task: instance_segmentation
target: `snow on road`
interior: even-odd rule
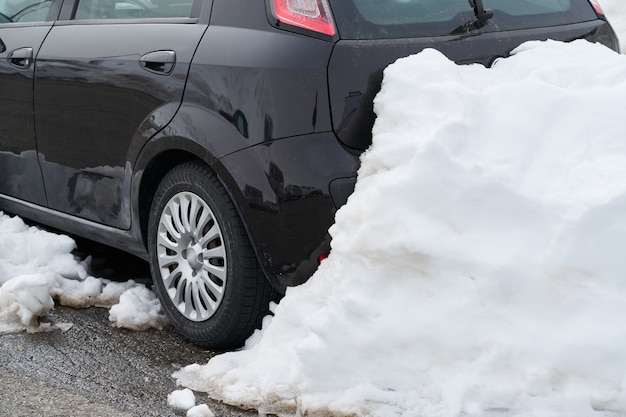
[[[160,328],[168,322],[160,310],[160,305],[154,294],[144,286],[131,281],[119,283],[93,277],[89,275],[89,259],[80,262],[72,253],[75,248],[75,243],[70,237],[49,232],[28,226],[20,219],[0,212],[0,334],[19,332],[25,330],[31,332],[51,329],[50,325],[38,320],[54,307],[54,298],[62,304],[78,308],[94,306],[103,307],[112,307],[110,318],[112,325],[138,330],[144,330],[148,328]]]
[[[626,128],[621,120],[626,94],[626,58],[594,44],[528,43],[490,69],[477,66],[456,66],[433,50],[401,60],[387,69],[383,89],[376,102],[377,119],[373,146],[364,156],[356,191],[336,218],[332,253],[308,284],[292,289],[243,350],[216,356],[207,365],[193,364],[175,374],[182,385],[207,392],[227,402],[290,415],[331,411],[335,415],[416,416],[510,415],[515,416],[609,416],[626,414],[626,331],[620,323],[626,309],[625,260],[620,249],[626,236]],[[113,324],[139,329],[164,325],[154,294],[134,283],[118,284],[90,276],[88,262],[74,259],[72,239],[27,226],[19,219],[0,213],[0,332],[51,330],[44,320],[55,299],[70,306],[110,306]],[[611,21],[626,48],[626,4],[621,0],[600,0]],[[210,411],[197,407],[193,415],[209,415]]]

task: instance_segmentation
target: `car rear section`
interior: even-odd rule
[[[279,290],[305,282],[329,250],[330,238],[326,231],[333,221],[335,212],[347,199],[356,181],[359,154],[371,144],[371,131],[374,121],[373,100],[381,85],[383,69],[399,58],[420,52],[426,48],[436,48],[458,63],[479,63],[489,65],[525,41],[551,39],[566,41],[582,38],[618,49],[616,38],[598,6],[584,0],[306,0],[267,0],[261,3],[242,0],[214,1],[210,25],[196,54],[190,73],[185,100],[179,114],[208,109],[201,132],[211,132],[201,143],[209,143],[216,160],[214,168],[232,190],[266,274]]]
[[[433,47],[460,63],[492,63],[526,40],[550,38],[564,40],[584,38],[617,48],[613,33],[599,11],[585,0],[553,0],[536,1],[424,0],[213,0],[209,23],[194,54],[188,73],[183,99],[172,120],[145,144],[134,168],[135,183],[140,183],[133,226],[140,223],[148,248],[155,286],[170,320],[189,339],[202,345],[222,348],[240,345],[266,315],[272,290],[281,292],[308,279],[331,249],[328,230],[338,209],[346,202],[355,185],[360,153],[369,146],[374,118],[372,102],[381,85],[383,69],[397,59]]]

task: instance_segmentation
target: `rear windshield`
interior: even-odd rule
[[[341,37],[349,39],[367,39],[436,36],[474,32],[487,32],[526,29],[583,22],[598,18],[587,0],[483,0],[484,8],[493,10],[493,17],[482,26],[476,24],[476,18],[468,0],[331,0],[331,6]]]

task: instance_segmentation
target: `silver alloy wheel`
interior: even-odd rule
[[[191,192],[180,192],[172,197],[165,206],[160,217],[156,242],[158,266],[164,286],[174,306],[188,319],[194,321],[204,321],[213,315],[222,301],[227,279],[227,258],[224,240],[218,223],[212,211],[203,199]]]

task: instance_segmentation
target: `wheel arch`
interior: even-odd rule
[[[182,163],[192,160],[199,160],[211,167],[219,157],[231,151],[235,148],[247,146],[238,133],[223,117],[207,108],[183,102],[173,118],[164,128],[145,141],[129,159],[135,161],[132,182],[133,225],[138,225],[144,245],[147,249],[147,216],[157,187],[163,177],[169,170]],[[218,141],[214,140],[215,136],[222,139]]]
[[[177,166],[187,162],[197,161],[203,164],[214,173],[226,190],[234,205],[253,245],[254,250],[265,275],[272,286],[280,292],[284,292],[284,285],[280,284],[276,276],[264,261],[265,257],[260,254],[245,216],[241,205],[246,203],[246,199],[227,169],[221,164],[217,158],[198,143],[187,139],[171,137],[173,138],[159,138],[158,143],[149,143],[141,153],[136,167],[133,185],[134,204],[133,217],[134,224],[138,225],[143,244],[147,251],[148,228],[150,209],[154,200],[156,191],[162,179],[166,174]]]
[[[202,160],[194,154],[187,151],[176,149],[170,149],[154,155],[143,169],[136,194],[137,218],[144,246],[147,248],[149,214],[154,198],[156,190],[165,174],[177,166],[183,163],[194,160]]]

